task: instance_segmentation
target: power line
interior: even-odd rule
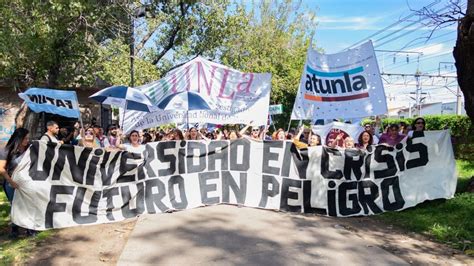
[[[379,47],[386,44],[412,33],[421,28],[426,27],[426,25],[422,24],[420,26],[414,29],[395,37],[381,44],[376,45],[374,46]],[[427,16],[423,16],[421,19],[408,25],[401,29],[395,32],[396,33],[403,29],[409,28],[409,27],[414,25],[417,23],[427,19],[429,19],[431,18]],[[446,6],[436,11],[433,12],[436,14],[450,7],[447,4]],[[390,34],[385,37],[393,35],[393,33]],[[463,4],[460,6],[462,7],[465,5]]]
[[[398,65],[394,67],[394,65],[392,65],[392,67],[386,70],[388,71],[396,69],[402,67],[412,64],[416,62],[417,63],[423,62],[427,60],[442,56],[453,53],[450,50],[449,52],[439,53],[440,54],[435,54],[432,56],[427,57],[413,62],[407,63],[403,64],[405,63],[398,64],[397,62]]]
[[[364,42],[388,30],[389,29],[394,27],[401,23],[405,22],[406,21],[417,14],[417,12],[419,12],[423,10],[424,9],[430,8],[440,2],[440,0],[437,0],[417,11],[414,11],[410,14],[401,19],[400,18],[397,22],[393,23],[386,27],[367,37],[357,42],[345,49],[343,50],[347,50]]]

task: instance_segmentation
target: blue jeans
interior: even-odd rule
[[[12,203],[15,189],[12,187],[8,181],[4,180],[3,187],[4,190],[8,200],[10,203],[11,205]]]
[[[8,181],[4,180],[3,185],[2,184],[5,193],[9,202],[10,202],[10,205],[12,205],[13,198],[15,189],[12,187]],[[18,229],[20,228],[16,225],[12,223],[11,226],[12,233],[18,233]]]

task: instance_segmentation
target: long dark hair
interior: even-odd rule
[[[368,145],[372,145],[373,143],[373,136],[371,132],[367,130],[363,131],[359,136],[358,139],[358,143],[359,145],[363,145],[363,141],[362,138],[364,133],[368,133],[368,134],[370,137],[368,143]]]
[[[13,157],[14,153],[17,151],[21,144],[23,140],[29,133],[28,129],[22,128],[17,128],[11,136],[5,147],[6,152],[7,150],[7,154],[6,163],[7,167]]]
[[[421,120],[423,123],[423,131],[426,130],[426,122],[424,118],[422,117],[417,117],[414,121],[413,119],[412,126],[412,130],[415,131],[416,127],[415,128],[417,121]]]

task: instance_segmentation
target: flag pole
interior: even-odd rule
[[[121,129],[123,133],[125,119],[125,115],[127,108],[127,101],[125,98],[125,107],[123,113],[123,114],[122,118],[123,116],[121,128]]]
[[[80,109],[79,103],[77,95],[77,93],[75,93],[75,96],[78,108],[79,114],[78,118],[80,123],[81,128],[84,128],[83,122]]]

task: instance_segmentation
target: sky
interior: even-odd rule
[[[442,12],[447,10],[448,0],[315,0],[304,0],[303,4],[305,8],[316,13],[317,28],[314,38],[316,47],[323,49],[325,53],[336,53],[348,48],[360,41],[367,40],[371,35],[378,34],[370,38],[374,45],[381,73],[391,74],[413,74],[418,71],[424,74],[450,76],[446,78],[420,78],[422,91],[427,93],[425,102],[451,102],[456,100],[457,84],[454,77],[456,76],[452,52],[457,34],[455,25],[434,31],[429,41],[425,38],[432,32],[433,26],[427,25],[428,20],[413,14],[413,10],[417,10],[430,5],[434,11]],[[409,93],[415,90],[416,84],[414,77],[390,76],[382,75],[389,108],[399,106],[407,106],[414,103]],[[382,50],[397,51],[403,51],[398,53],[386,52]],[[461,4],[465,5],[467,0],[463,0]],[[395,23],[391,28],[384,29]]]

